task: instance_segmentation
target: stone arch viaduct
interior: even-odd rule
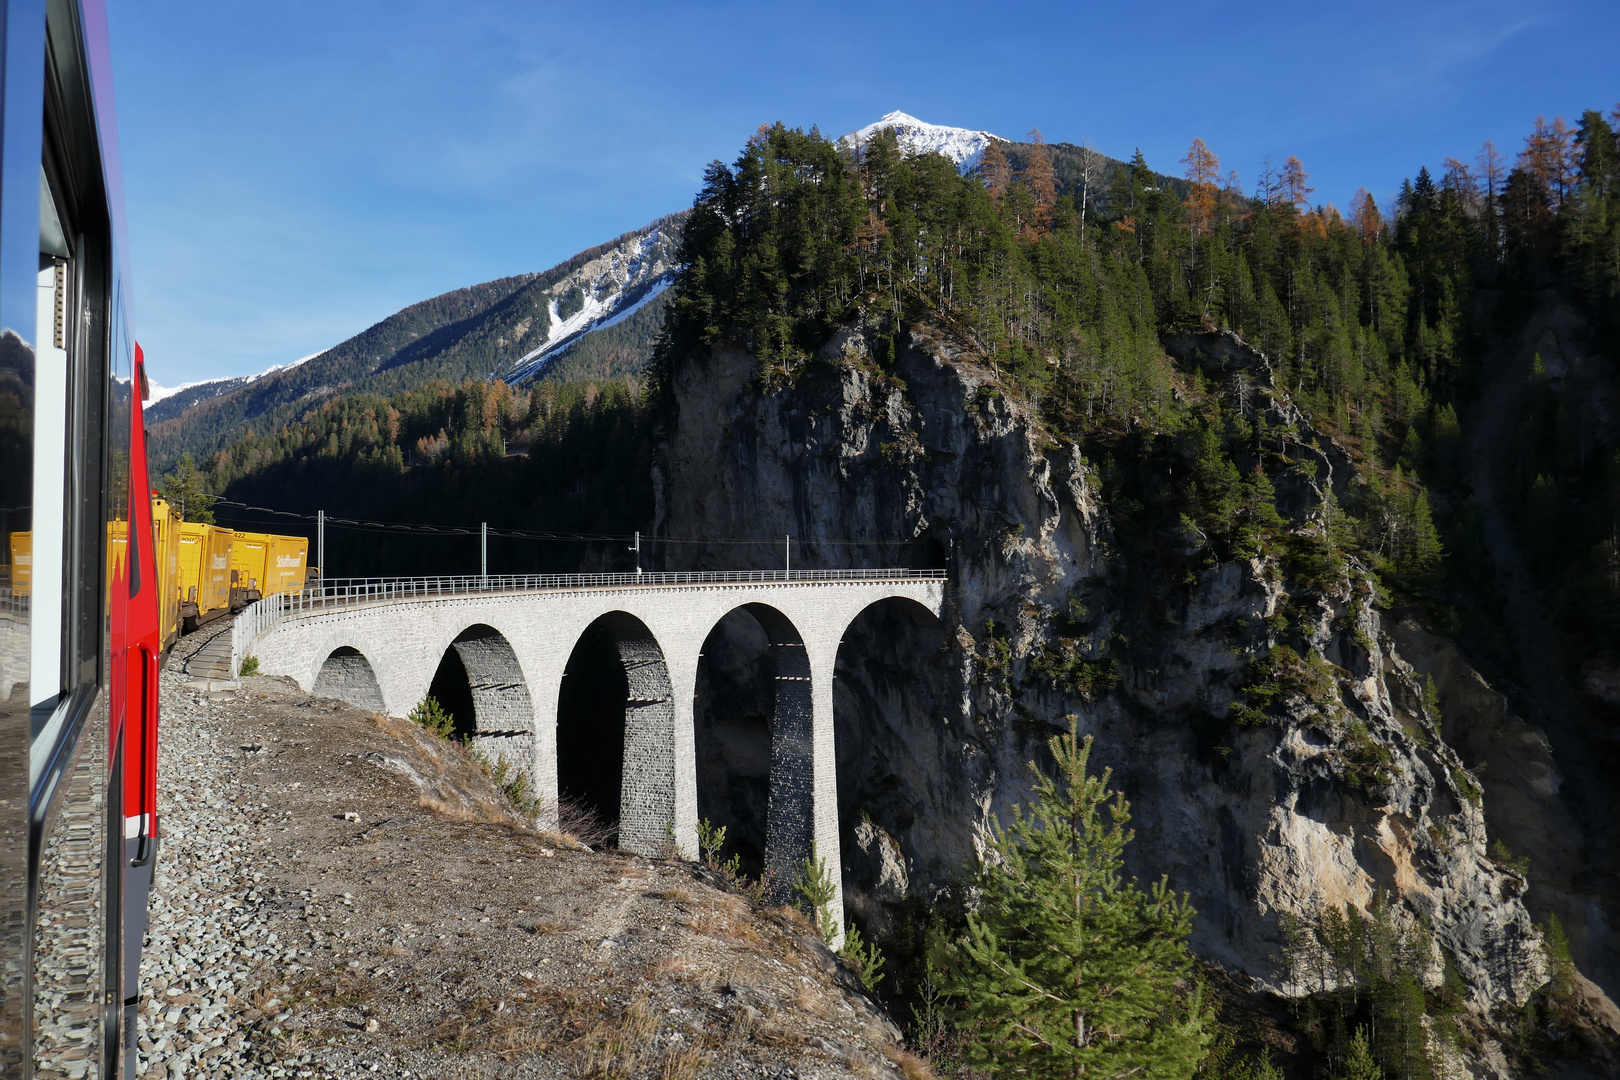
[[[442,658],[453,649],[465,671],[476,724],[470,734],[477,749],[527,771],[545,814],[555,815],[559,792],[558,711],[570,658],[588,631],[610,642],[626,685],[619,809],[620,847],[651,856],[673,843],[687,857],[696,855],[698,814],[694,703],[702,648],[710,632],[729,614],[743,608],[757,619],[767,638],[773,693],[765,871],[780,891],[814,847],[838,883],[840,861],[832,678],[839,646],[849,625],[871,606],[898,599],[940,617],[944,600],[943,572],[894,570],[631,574],[332,582],[318,592],[275,596],[248,607],[232,626],[232,671],[250,654],[258,659],[261,673],[288,676],[306,690],[394,716],[406,716],[428,692]]]

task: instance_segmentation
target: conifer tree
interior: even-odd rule
[[[1048,741],[1059,774],[1056,779],[1036,769],[1036,803],[1029,815],[1016,807],[1010,828],[995,824],[993,840],[976,876],[982,904],[969,917],[967,934],[956,946],[955,991],[964,1002],[972,1063],[994,1075],[1054,1077],[1192,1077],[1211,1038],[1212,1019],[1200,988],[1188,989],[1192,959],[1185,943],[1194,912],[1184,896],[1178,898],[1163,879],[1147,893],[1121,876],[1123,850],[1131,839],[1129,806],[1121,793],[1110,791],[1111,770],[1088,776],[1092,738],[1079,739],[1077,718],[1071,718],[1070,732]]]
[[[211,508],[219,497],[213,494],[207,473],[197,468],[190,453],[182,455],[172,470],[161,478],[157,484],[158,494],[174,508],[184,522],[214,523],[214,517]]]
[[[1384,1074],[1374,1058],[1365,1028],[1358,1027],[1351,1041],[1342,1071],[1338,1075],[1345,1080],[1383,1080]]]

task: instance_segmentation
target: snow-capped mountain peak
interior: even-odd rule
[[[224,388],[221,392],[251,383],[277,372],[296,367],[323,354],[326,350],[321,350],[288,363],[274,365],[259,374],[244,376],[228,376],[187,382],[171,387],[162,386],[149,378],[150,396],[145,402],[148,408],[168,398],[189,390],[201,387],[212,387],[217,384]]]
[[[955,162],[961,172],[967,173],[977,166],[987,145],[993,140],[1000,142],[1010,141],[993,133],[927,123],[901,111],[894,111],[856,132],[854,138],[863,143],[881,130],[890,129],[895,131],[902,151],[908,153],[940,153]]]

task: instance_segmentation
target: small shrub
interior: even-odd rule
[[[1394,762],[1393,754],[1388,748],[1374,739],[1364,722],[1356,721],[1346,731],[1343,741],[1343,751],[1346,763],[1346,778],[1352,787],[1378,788],[1386,786],[1393,781],[1392,767]]]
[[[1530,868],[1531,862],[1529,856],[1516,856],[1501,839],[1497,838],[1493,842],[1490,849],[1490,858],[1499,865],[1512,870],[1522,876],[1527,876]]]
[[[408,718],[440,738],[451,739],[454,729],[454,718],[446,712],[434,696],[430,694],[424,697],[410,713]]]
[[[1246,700],[1233,702],[1230,713],[1242,726],[1258,726],[1266,723],[1292,699],[1301,699],[1325,718],[1331,718],[1340,708],[1338,688],[1331,665],[1313,649],[1304,658],[1288,645],[1277,645],[1266,655],[1252,660],[1239,694]]]
[[[257,675],[260,669],[260,661],[256,656],[250,655],[244,658],[241,664],[239,675],[242,677]]]
[[[839,926],[833,906],[836,896],[836,887],[824,859],[819,858],[813,844],[811,856],[802,862],[794,889],[804,902],[806,913],[813,917],[818,935],[830,948],[837,941]],[[868,990],[874,990],[883,977],[884,956],[874,943],[864,941],[855,927],[851,925],[836,953],[858,977]]]
[[[1010,669],[1012,656],[1011,648],[1005,638],[996,636],[996,625],[994,620],[988,620],[986,626],[986,653],[981,659],[985,672],[1005,672]]]
[[[838,954],[857,975],[866,989],[871,991],[885,978],[881,970],[885,963],[884,956],[875,944],[863,940],[858,929],[852,924],[847,930],[844,942]]]
[[[1071,638],[1061,638],[1053,645],[1045,648],[1031,661],[1031,667],[1058,688],[1067,689],[1087,698],[1112,688],[1119,683],[1120,679],[1112,659],[1091,660],[1080,652],[1079,642]]]
[[[814,919],[817,931],[825,943],[831,946],[838,938],[838,921],[832,907],[836,894],[836,887],[823,859],[818,856],[813,843],[811,854],[800,866],[798,878],[794,885],[794,891],[803,899],[805,912]]]
[[[575,798],[565,796],[559,799],[557,806],[558,827],[560,831],[574,838],[591,849],[600,849],[616,842],[618,833],[617,825],[606,821],[590,806]]]
[[[1454,785],[1461,796],[1471,803],[1478,805],[1482,802],[1482,789],[1470,774],[1464,769],[1457,767],[1450,767],[1450,775]]]
[[[700,856],[704,864],[721,874],[728,884],[736,885],[741,880],[740,867],[740,854],[734,854],[731,859],[722,861],[721,856],[727,831],[725,826],[713,827],[707,819],[701,819],[697,826]]]

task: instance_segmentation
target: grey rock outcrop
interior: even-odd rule
[[[1401,924],[1429,923],[1436,943],[1429,978],[1438,980],[1448,956],[1480,1003],[1521,1002],[1546,979],[1521,873],[1489,858],[1478,788],[1424,703],[1424,688],[1379,619],[1368,574],[1352,562],[1320,585],[1300,585],[1269,555],[1238,561],[1168,559],[1164,551],[1202,551],[1202,538],[1177,529],[1144,540],[1111,520],[1097,466],[1046,431],[1032,406],[944,337],[916,327],[899,335],[892,366],[874,362],[871,335],[857,327],[840,334],[789,383],[770,384],[747,351],[725,345],[679,366],[671,388],[675,405],[657,465],[658,536],[778,538],[752,555],[758,566],[780,565],[781,536],[793,535],[795,565],[943,565],[951,582],[945,626],[933,626],[902,610],[872,611],[846,633],[837,674],[839,777],[846,897],[871,926],[885,926],[899,894],[926,899],[960,878],[991,823],[1031,796],[1029,762],[1045,759],[1045,742],[1074,713],[1133,804],[1132,873],[1189,892],[1199,912],[1192,943],[1203,957],[1284,995],[1303,991],[1284,961],[1284,921],[1339,903],[1367,910],[1384,894]],[[1312,463],[1277,476],[1278,505],[1301,536],[1324,528],[1324,493],[1355,483],[1353,463],[1275,388],[1265,360],[1231,335],[1201,334],[1166,343],[1173,356],[1204,371],[1291,436],[1293,459]],[[1244,727],[1231,714],[1253,659],[1284,643],[1328,673],[1327,692],[1289,691],[1271,722]],[[672,569],[736,565],[745,548],[680,544],[665,555]]]

